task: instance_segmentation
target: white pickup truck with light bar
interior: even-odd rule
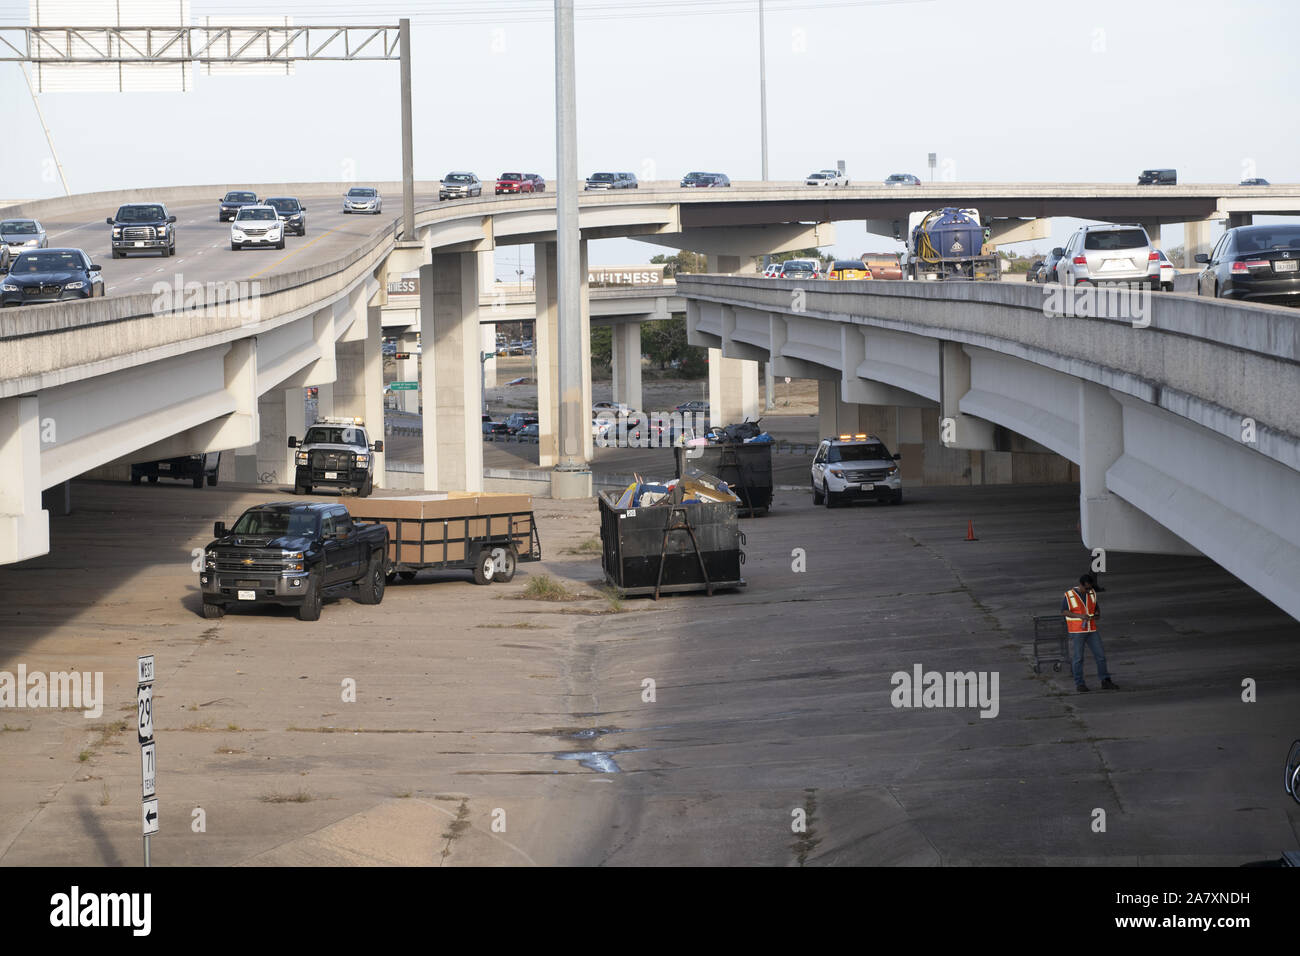
[[[373,489],[374,453],[383,453],[383,440],[370,442],[363,418],[357,417],[325,417],[311,426],[302,440],[290,435],[287,446],[295,450],[295,494],[309,494],[314,487],[326,486],[354,490],[359,497],[368,497]]]

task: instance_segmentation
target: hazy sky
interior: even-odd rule
[[[1132,182],[1143,167],[1177,167],[1180,182],[1232,182],[1254,174],[1276,183],[1300,181],[1300,124],[1295,121],[1297,6],[1293,0],[1157,3],[1105,0],[1082,4],[956,0],[870,4],[825,0],[768,0],[766,6],[770,173],[773,179],[794,179],[844,158],[851,179],[877,182],[892,172],[913,172],[927,180],[926,153],[939,154],[939,174],[959,181]],[[300,63],[293,77],[210,77],[194,74],[194,92],[182,94],[44,93],[40,101],[73,192],[152,185],[398,178],[400,174],[398,67],[395,63]],[[757,179],[760,171],[757,0],[579,0],[576,38],[580,170],[629,169],[643,178],[675,178],[692,169],[722,170],[735,179]],[[506,169],[537,170],[552,179],[555,167],[552,5],[544,0],[206,2],[193,0],[193,16],[290,15],[296,24],[413,20],[416,174],[432,181],[451,169],[473,169],[486,179]],[[39,122],[16,64],[0,64],[0,95],[5,115],[0,161],[0,199],[57,195]],[[590,247],[596,265],[643,261],[661,249],[629,240],[606,240]],[[837,255],[894,247],[887,239],[868,236],[860,223],[839,223]],[[0,26],[27,23],[27,0],[0,0]],[[500,250],[498,274],[513,272],[514,250]],[[1164,246],[1176,245],[1181,229],[1165,227]],[[1053,236],[1063,239],[1074,223],[1058,221]]]

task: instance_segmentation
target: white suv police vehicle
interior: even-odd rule
[[[290,435],[287,447],[296,449],[294,494],[309,494],[314,487],[326,486],[354,489],[359,497],[368,497],[373,489],[374,452],[383,452],[383,440],[370,443],[362,417],[326,418],[319,420],[311,426],[301,441]]]
[[[843,501],[870,500],[899,504],[903,498],[901,474],[896,462],[902,456],[891,453],[877,437],[863,434],[845,435],[822,439],[811,466],[811,479],[814,504],[830,508]]]

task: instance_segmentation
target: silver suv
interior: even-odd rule
[[[447,174],[440,183],[439,194],[439,200],[459,199],[482,196],[482,181],[474,173],[465,171],[454,171]]]
[[[828,509],[843,501],[870,500],[899,504],[903,501],[902,478],[896,462],[902,455],[891,454],[878,438],[863,433],[824,438],[821,442],[811,465],[811,480],[814,506],[824,504]]]
[[[1144,228],[1139,225],[1098,224],[1080,227],[1071,237],[1065,246],[1052,250],[1061,256],[1057,269],[1057,280],[1067,286],[1108,283],[1145,284],[1155,291],[1160,289],[1160,260]]]

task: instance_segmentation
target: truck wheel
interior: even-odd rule
[[[890,505],[900,505],[903,501],[903,491],[899,490],[890,500]]]
[[[215,473],[207,476],[206,480],[209,487],[213,487],[217,486],[218,482],[218,477]]]
[[[139,485],[141,482],[142,476],[139,474],[133,472],[130,477],[131,485]]]
[[[112,249],[112,258],[117,259],[121,258],[123,254],[117,249]]]
[[[492,582],[495,572],[495,563],[491,550],[485,548],[478,551],[473,569],[473,575],[474,583],[478,585],[486,585]]]
[[[157,483],[158,479],[158,475],[149,475],[148,478],[149,483]]]
[[[231,241],[231,251],[237,251],[241,250],[242,246],[238,243]]]
[[[313,577],[309,579],[307,590],[302,603],[297,607],[297,618],[302,621],[318,621],[321,613],[322,603],[321,587],[318,579]]]
[[[207,619],[218,619],[223,617],[225,613],[225,608],[223,604],[211,603],[205,601],[203,604],[203,616]]]
[[[202,489],[204,482],[204,477],[200,475],[193,478],[192,482],[194,489]]]
[[[491,552],[494,564],[494,574],[492,579],[494,583],[509,583],[515,575],[517,564],[517,557],[514,547],[507,546],[495,548]]]
[[[377,605],[381,603],[386,585],[386,577],[381,557],[377,552],[370,559],[365,576],[358,584],[358,592],[357,601],[362,604]]]
[[[814,482],[812,485],[813,506],[821,506],[824,501],[823,493],[819,492]]]
[[[363,485],[358,489],[357,493],[358,497],[364,498],[370,495],[373,489],[373,477],[369,475]]]
[[[276,250],[284,250],[286,246],[283,236],[279,242],[276,246]]]
[[[310,494],[311,490],[311,486],[295,482],[294,489],[294,494],[299,495]]]
[[[828,509],[835,507],[838,502],[836,495],[827,488],[824,495],[825,501],[825,507]]]

